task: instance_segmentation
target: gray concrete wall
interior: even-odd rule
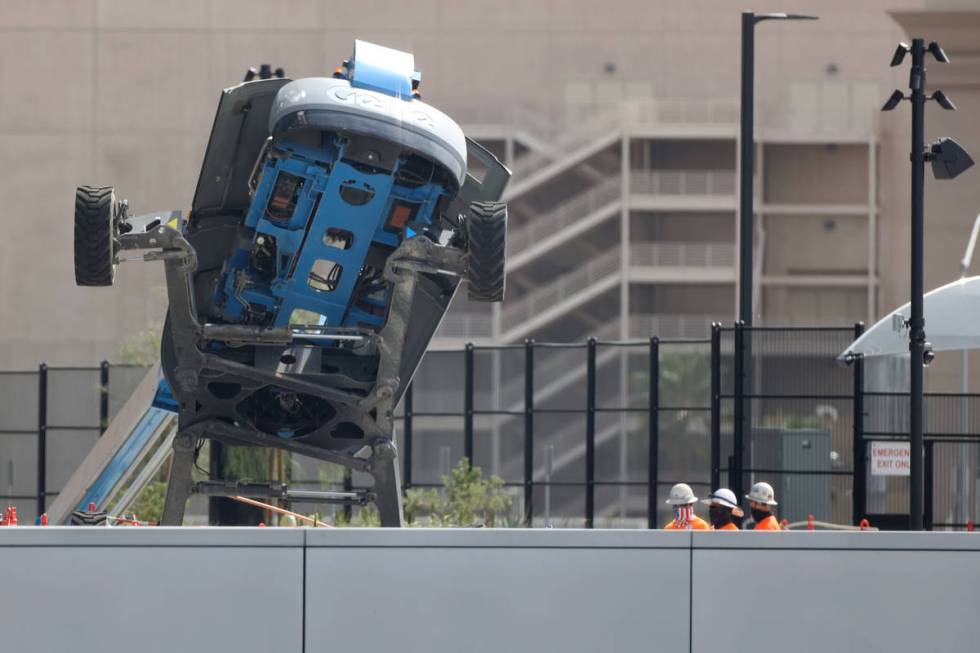
[[[152,653],[237,651],[241,653],[298,652],[302,650],[303,598],[303,532],[298,530],[267,529],[32,528],[0,528],[0,619],[3,650],[24,653],[48,653],[55,651],[145,652]]]
[[[67,650],[140,651],[280,651],[284,653],[338,650],[451,652],[560,651],[564,653],[649,650],[715,652],[748,649],[764,652],[972,650],[975,637],[972,608],[980,598],[980,537],[965,533],[673,533],[654,531],[338,529],[334,530],[114,528],[1,528],[0,533],[0,593],[4,644],[20,653]]]

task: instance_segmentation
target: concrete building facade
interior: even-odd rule
[[[13,0],[0,5],[0,134],[7,237],[0,241],[0,368],[29,368],[44,360],[57,364],[88,363],[113,355],[121,341],[160,324],[166,303],[158,267],[124,263],[113,289],[75,289],[71,271],[71,198],[76,184],[113,184],[136,210],[189,207],[219,89],[237,83],[248,66],[269,62],[295,77],[327,74],[359,38],[415,52],[426,100],[445,110],[513,165],[510,295],[503,306],[488,312],[460,301],[443,327],[441,345],[452,346],[469,339],[501,340],[703,334],[711,319],[733,320],[737,306],[736,251],[739,8],[714,0],[596,4],[581,0],[384,2],[173,0],[153,3],[122,0]],[[894,45],[912,32],[942,41],[954,64],[929,66],[930,85],[942,85],[961,109],[955,113],[929,110],[927,136],[952,135],[969,150],[980,154],[980,71],[975,46],[980,16],[972,2],[917,0],[825,1],[776,0],[761,9],[820,14],[819,23],[762,24],[757,32],[757,304],[763,324],[868,322],[908,299],[907,107],[879,117],[875,111],[891,90],[907,85],[906,70],[886,67]],[[952,183],[927,182],[926,287],[952,279],[980,198],[973,171]],[[942,356],[930,371],[930,388],[953,387],[957,373],[955,355],[948,366]]]

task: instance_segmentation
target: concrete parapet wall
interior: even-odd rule
[[[0,528],[0,605],[4,605],[2,642],[10,651],[223,651],[276,653],[337,650],[418,652],[583,651],[732,651],[743,645],[755,651],[904,650],[971,650],[975,632],[970,612],[980,597],[980,538],[970,534],[846,533],[669,533],[661,531],[276,529],[46,528]]]

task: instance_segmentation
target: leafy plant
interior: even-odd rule
[[[503,489],[503,480],[495,475],[485,480],[481,468],[472,465],[465,456],[448,475],[442,477],[444,488],[441,492],[435,489],[412,488],[406,492],[404,508],[406,520],[410,525],[423,525],[441,527],[468,526],[479,523],[492,527],[500,520],[504,520],[509,515],[513,499]]]
[[[130,336],[119,345],[114,353],[113,360],[116,364],[144,366],[149,366],[159,361],[162,327],[157,324],[149,324],[146,329]]]
[[[137,497],[133,501],[129,508],[128,512],[135,513],[140,520],[150,522],[159,522],[162,517],[166,487],[166,481],[157,479],[150,482],[142,489]]]

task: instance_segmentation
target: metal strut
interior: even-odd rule
[[[165,262],[174,344],[178,361],[174,374],[178,399],[192,398],[199,389],[202,368],[232,372],[244,377],[330,398],[357,408],[366,439],[342,452],[277,437],[253,429],[210,419],[182,428],[176,436],[161,525],[181,525],[187,501],[193,493],[216,494],[234,490],[236,494],[258,488],[193,483],[191,476],[196,449],[201,438],[220,438],[227,441],[279,448],[338,464],[370,474],[375,482],[371,490],[352,497],[331,497],[339,502],[375,503],[383,527],[401,527],[402,509],[400,474],[394,437],[393,409],[400,384],[400,367],[420,275],[462,276],[465,272],[465,252],[458,248],[442,246],[421,235],[405,241],[387,258],[384,278],[393,285],[387,322],[375,338],[379,353],[377,379],[369,395],[360,398],[338,389],[325,387],[297,377],[275,375],[200,351],[199,342],[218,335],[228,335],[241,342],[281,339],[287,334],[256,328],[201,325],[194,306],[191,277],[197,266],[196,252],[177,230],[165,225],[155,225],[150,232],[130,232],[119,237],[120,249],[162,248],[165,255],[151,257]],[[274,488],[267,484],[258,496],[268,496]]]

